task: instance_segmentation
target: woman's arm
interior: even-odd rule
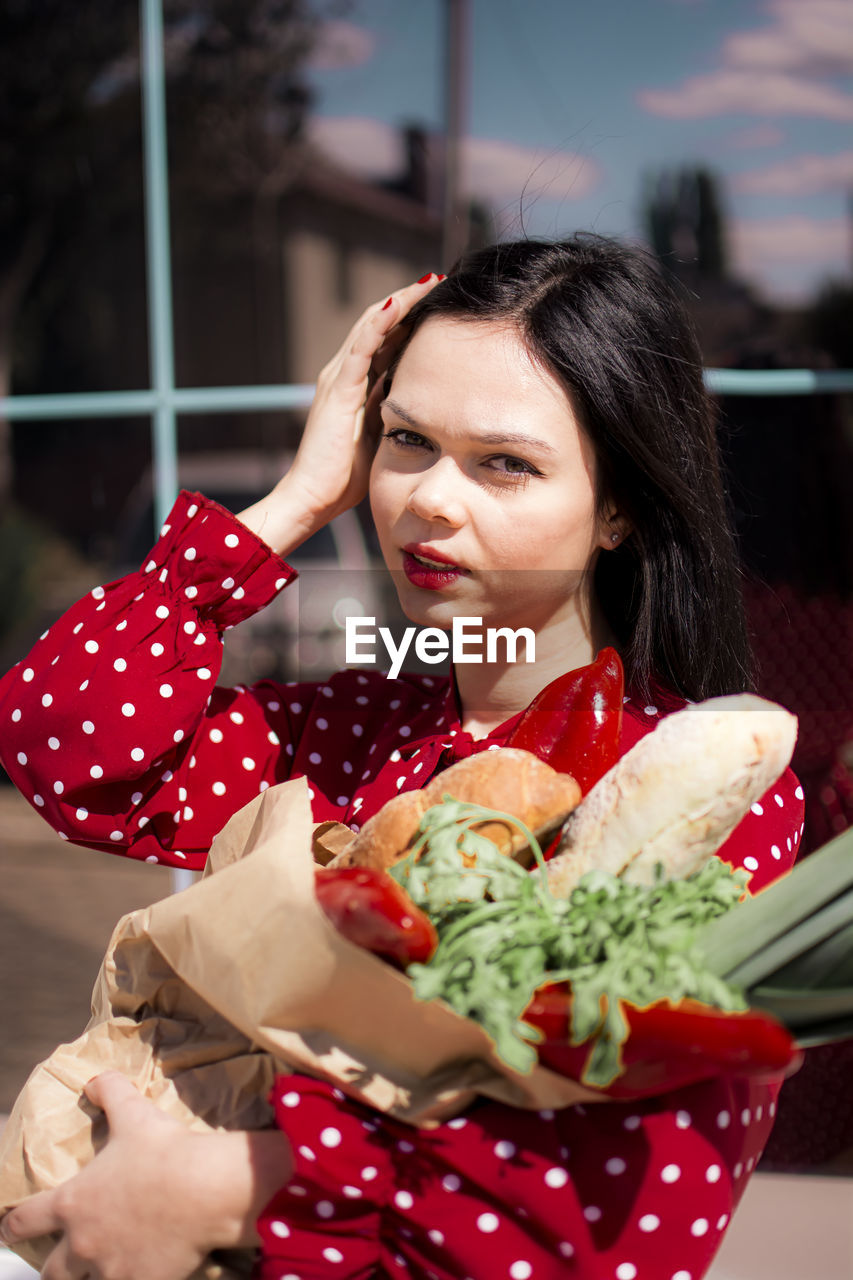
[[[0,1222],[0,1234],[9,1245],[57,1231],[63,1234],[41,1273],[48,1280],[85,1274],[139,1280],[184,1280],[212,1249],[258,1245],[255,1221],[271,1197],[292,1175],[293,1164],[288,1142],[278,1130],[198,1134],[160,1111],[117,1072],[107,1072],[88,1083],[85,1093],[105,1112],[111,1133],[105,1147],[78,1175],[52,1191],[41,1192],[8,1213]]]

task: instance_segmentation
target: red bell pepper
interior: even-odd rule
[[[624,675],[621,661],[616,651],[609,647],[602,650],[592,664],[560,676],[541,691],[526,710],[508,738],[507,745],[529,751],[558,771],[571,774],[577,781],[584,796],[618,759],[623,709]]]
[[[429,918],[415,906],[405,891],[387,872],[361,867],[339,869],[315,868],[315,890],[319,905],[331,923],[349,941],[364,948],[404,969],[410,963],[428,961],[437,946],[437,934]]]
[[[791,1074],[803,1059],[787,1029],[771,1015],[752,1009],[730,1013],[689,998],[676,1002],[660,1001],[643,1008],[622,1002],[630,1033],[621,1051],[622,1073],[602,1091],[614,1099],[635,1099],[660,1094],[719,1075],[742,1076],[775,1076]],[[582,1082],[583,1071],[592,1047],[590,1041],[576,1046],[569,1043],[571,995],[568,983],[549,984],[539,989],[523,1015],[524,1022],[539,1029],[545,1038],[536,1047],[540,1063],[567,1077]]]

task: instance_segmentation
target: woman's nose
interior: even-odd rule
[[[423,520],[442,523],[457,528],[464,523],[466,517],[464,503],[458,489],[461,477],[451,474],[451,467],[437,463],[419,476],[411,489],[406,503],[407,509]],[[446,463],[450,464],[450,459],[444,459]]]

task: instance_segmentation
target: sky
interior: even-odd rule
[[[730,258],[737,274],[768,300],[801,303],[829,278],[850,280],[853,263],[853,0],[471,0],[463,182],[470,194],[488,201],[504,233],[555,236],[581,228],[642,239],[642,194],[648,175],[683,165],[703,165],[718,175],[728,221]],[[414,122],[439,131],[442,127],[444,0],[353,0],[345,19],[328,24],[309,71],[316,98],[313,136],[332,158],[364,176],[387,177],[403,168],[399,126]]]

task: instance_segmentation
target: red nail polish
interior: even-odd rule
[[[435,273],[429,272],[420,278],[417,282],[419,284],[425,283],[431,279]]]
[[[389,297],[383,305],[382,309],[383,311],[387,309],[391,306],[393,299],[392,297]]]
[[[442,273],[438,275],[438,282],[440,282],[447,278],[445,273]]]

